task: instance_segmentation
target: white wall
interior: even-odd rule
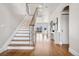
[[[78,47],[79,43],[79,4],[75,3],[77,4],[70,4],[70,15],[69,20],[70,18],[69,23],[70,23],[69,26],[69,39],[70,47],[70,51],[75,55],[79,55],[79,45]]]
[[[4,4],[0,4],[0,50],[2,48],[5,43],[6,43],[8,39],[16,28],[19,23],[23,20],[24,20],[25,14],[28,15],[26,13],[25,4],[19,4],[21,3],[17,4],[19,3],[15,4],[12,4],[8,3],[10,4],[6,3]]]

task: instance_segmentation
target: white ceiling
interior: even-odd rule
[[[37,6],[38,7],[39,5],[42,5],[46,9],[45,11],[48,11],[48,13],[50,14],[50,13],[53,13],[55,9],[55,11],[59,4],[61,3],[30,3],[28,4],[29,12],[30,15],[33,15]],[[44,12],[44,11],[43,12]]]

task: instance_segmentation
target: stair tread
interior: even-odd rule
[[[14,36],[14,38],[29,38],[31,36]]]
[[[31,34],[29,33],[16,33],[15,36],[29,36]]]
[[[31,35],[14,35],[14,37],[18,36],[16,37],[22,37],[26,36],[27,37]]]
[[[21,32],[19,31],[15,33],[18,34],[30,34],[29,30],[28,32],[23,31],[25,32]]]
[[[17,30],[20,31],[30,31],[28,30]]]
[[[34,46],[8,46],[7,50],[8,49],[10,49],[14,50],[12,49],[17,50],[22,50],[20,49],[25,50],[31,50],[29,49],[33,50],[34,48]]]
[[[22,37],[27,38],[30,36],[15,36],[13,37],[17,37],[24,38]]]
[[[30,40],[29,36],[28,38],[16,37],[18,38],[14,37],[13,40]]]
[[[25,42],[32,42],[32,40],[10,40],[13,41],[20,42],[18,41]]]
[[[21,31],[17,30],[17,32],[30,32],[30,30],[28,31]]]
[[[20,32],[22,33],[19,32],[16,32],[16,34],[29,34],[31,33]]]
[[[13,40],[17,40],[15,39],[22,40],[20,39],[30,40],[30,38],[13,38]]]
[[[17,31],[15,32],[24,33],[25,32],[26,33],[30,33],[30,31]]]
[[[25,50],[27,49],[7,49],[10,51],[15,51],[13,50],[18,51],[24,51],[24,50],[28,52],[33,51],[35,49],[33,48],[34,49],[29,50],[31,49]]]
[[[31,41],[11,41],[10,44],[33,44],[33,42]]]
[[[16,41],[14,40],[19,41],[24,41],[22,40],[30,41],[30,39],[12,39],[12,41]]]
[[[10,44],[7,46],[33,46],[33,44]]]
[[[10,40],[13,41],[31,41],[29,40]]]
[[[31,30],[29,29],[17,29],[20,30]]]
[[[30,34],[15,34],[15,36],[30,36]]]

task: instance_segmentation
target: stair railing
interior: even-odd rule
[[[31,21],[29,25],[30,31],[30,40],[32,40],[34,47],[36,43],[36,36],[35,27],[34,29],[35,25],[36,19],[38,11],[38,8],[36,8],[36,9],[33,16]]]

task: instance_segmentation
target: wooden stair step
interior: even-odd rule
[[[29,31],[29,29],[18,29],[18,31]]]
[[[16,34],[30,34],[30,32],[24,32],[26,31],[22,32],[16,32]]]
[[[28,30],[17,30],[20,31],[30,31]]]
[[[30,36],[30,33],[16,33],[15,36]]]
[[[31,32],[29,31],[15,31],[18,32]]]
[[[34,48],[34,46],[8,46],[7,50],[8,49],[12,49],[17,50],[33,50]]]
[[[10,44],[33,44],[33,42],[31,41],[11,41]]]
[[[16,33],[26,33],[26,34],[31,32],[29,31],[16,31]]]
[[[28,38],[30,36],[13,36],[16,37],[21,37]]]
[[[10,44],[7,46],[33,46],[33,44]]]
[[[29,38],[19,37],[15,37],[11,40],[32,40],[28,37]]]
[[[13,41],[31,41],[29,40],[10,40]]]

